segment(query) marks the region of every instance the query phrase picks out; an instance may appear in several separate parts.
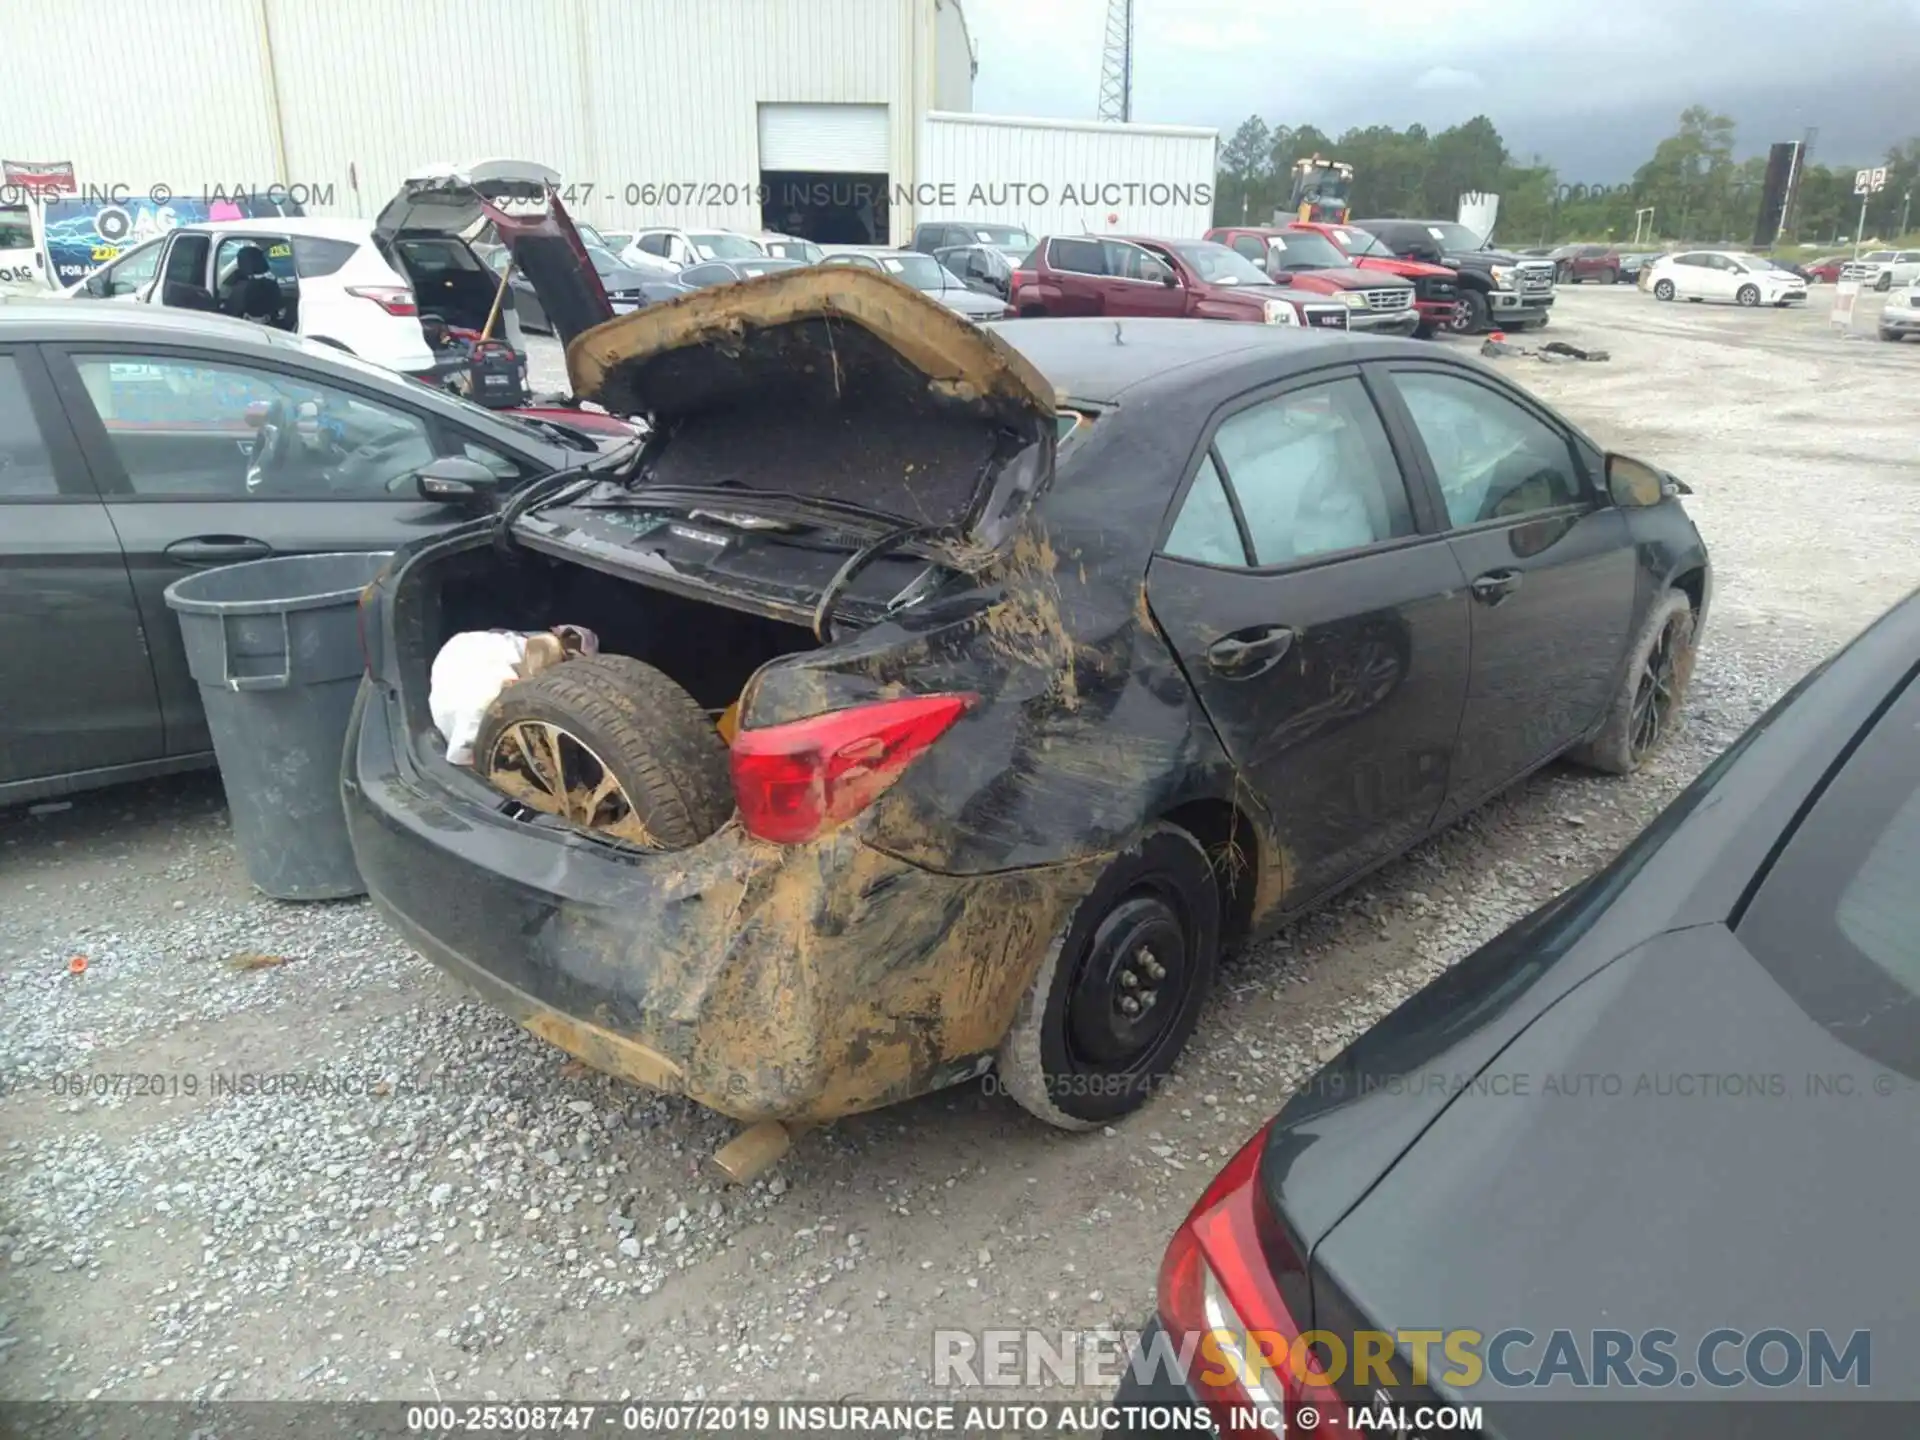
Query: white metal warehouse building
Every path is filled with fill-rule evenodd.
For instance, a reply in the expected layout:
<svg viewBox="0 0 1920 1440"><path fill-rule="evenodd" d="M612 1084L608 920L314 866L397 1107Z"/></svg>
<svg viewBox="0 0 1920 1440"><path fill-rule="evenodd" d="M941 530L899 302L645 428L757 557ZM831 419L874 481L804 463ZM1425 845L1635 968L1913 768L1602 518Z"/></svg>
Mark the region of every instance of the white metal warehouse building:
<svg viewBox="0 0 1920 1440"><path fill-rule="evenodd" d="M658 224L800 229L818 239L902 243L917 219L1002 219L1035 227L1199 233L1213 177L1214 131L1002 123L971 115L975 54L961 0L175 0L144 23L105 23L64 0L9 0L3 38L9 104L0 110L0 157L19 162L72 162L83 188L125 187L136 198L158 183L181 197L288 186L312 213L373 216L408 172L431 163L491 156L536 160L560 170L568 184L568 207L585 218L619 228ZM977 191L976 182L1040 186L1044 205ZM1060 203L1067 184L1096 187L1091 203ZM1157 179L1160 191L1115 189L1115 182ZM1176 150L1187 168L1178 176L1156 169ZM1125 130L1138 131L1139 148L1117 154Z"/></svg>

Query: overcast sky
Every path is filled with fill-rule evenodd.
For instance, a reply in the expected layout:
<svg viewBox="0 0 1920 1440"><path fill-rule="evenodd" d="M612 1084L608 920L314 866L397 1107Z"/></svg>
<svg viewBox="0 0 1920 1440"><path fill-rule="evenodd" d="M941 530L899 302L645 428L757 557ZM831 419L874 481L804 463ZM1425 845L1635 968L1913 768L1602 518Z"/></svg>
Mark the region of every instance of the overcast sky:
<svg viewBox="0 0 1920 1440"><path fill-rule="evenodd" d="M1372 0L1306 4L1296 0L1136 0L1134 119L1215 126L1226 135L1251 112L1273 123L1314 123L1335 135L1352 125L1423 123L1435 131L1484 111L1521 159L1540 151L1568 182L1611 183L1628 178L1689 103L1704 103L1734 116L1742 156L1819 126L1813 158L1837 164L1876 160L1889 142L1920 133L1920 0L1589 0L1433 0L1391 6ZM1090 118L1096 111L1106 0L963 0L980 60L973 107L986 112Z"/></svg>

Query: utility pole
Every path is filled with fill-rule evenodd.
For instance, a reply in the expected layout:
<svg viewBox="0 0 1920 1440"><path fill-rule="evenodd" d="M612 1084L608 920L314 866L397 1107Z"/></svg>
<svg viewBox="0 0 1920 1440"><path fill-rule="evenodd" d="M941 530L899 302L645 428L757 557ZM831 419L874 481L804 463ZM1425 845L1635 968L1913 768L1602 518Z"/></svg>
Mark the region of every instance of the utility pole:
<svg viewBox="0 0 1920 1440"><path fill-rule="evenodd" d="M1913 193L1910 187L1905 193L1903 198L1902 219L1899 233L1904 237L1908 231Z"/></svg>
<svg viewBox="0 0 1920 1440"><path fill-rule="evenodd" d="M1103 121L1127 122L1131 120L1133 37L1133 0L1108 0L1098 111L1097 118Z"/></svg>

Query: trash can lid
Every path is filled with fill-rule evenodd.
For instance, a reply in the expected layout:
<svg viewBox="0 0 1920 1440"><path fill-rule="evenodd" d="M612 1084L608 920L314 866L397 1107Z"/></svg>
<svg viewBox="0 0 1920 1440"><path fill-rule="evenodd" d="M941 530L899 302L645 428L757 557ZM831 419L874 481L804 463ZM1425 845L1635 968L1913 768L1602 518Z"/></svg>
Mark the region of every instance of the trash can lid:
<svg viewBox="0 0 1920 1440"><path fill-rule="evenodd" d="M324 608L357 601L360 592L378 576L394 552L378 551L277 556L206 570L179 579L167 587L163 595L169 608L181 613L223 615L271 614Z"/></svg>

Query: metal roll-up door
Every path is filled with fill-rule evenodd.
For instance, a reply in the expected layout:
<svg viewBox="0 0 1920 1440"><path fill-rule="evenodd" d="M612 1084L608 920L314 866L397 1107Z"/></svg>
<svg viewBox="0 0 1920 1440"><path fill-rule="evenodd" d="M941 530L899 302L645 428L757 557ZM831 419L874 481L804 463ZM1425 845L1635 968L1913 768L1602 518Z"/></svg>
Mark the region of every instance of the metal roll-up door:
<svg viewBox="0 0 1920 1440"><path fill-rule="evenodd" d="M890 174L890 131L887 105L825 104L760 104L758 114L760 168L765 171L877 173Z"/></svg>

